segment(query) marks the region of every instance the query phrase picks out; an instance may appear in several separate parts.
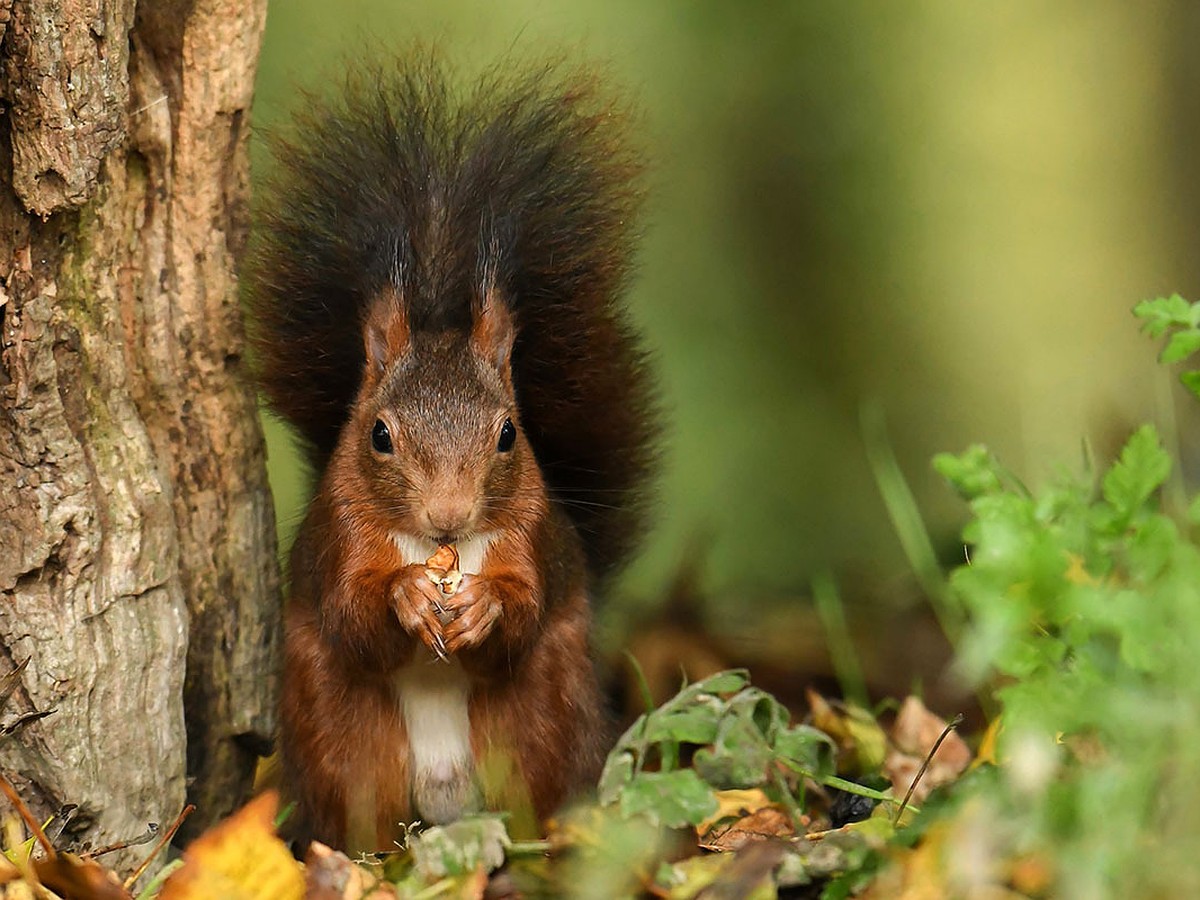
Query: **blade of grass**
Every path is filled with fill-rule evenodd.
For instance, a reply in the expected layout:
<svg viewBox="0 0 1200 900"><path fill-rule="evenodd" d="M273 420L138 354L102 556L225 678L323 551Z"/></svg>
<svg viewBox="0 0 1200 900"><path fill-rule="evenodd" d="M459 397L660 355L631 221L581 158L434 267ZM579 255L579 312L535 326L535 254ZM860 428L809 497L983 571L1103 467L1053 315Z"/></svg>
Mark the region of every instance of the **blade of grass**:
<svg viewBox="0 0 1200 900"><path fill-rule="evenodd" d="M176 859L165 864L163 868L159 870L143 890L137 896L136 900L149 900L157 896L162 886L171 875L185 864L184 859Z"/></svg>
<svg viewBox="0 0 1200 900"><path fill-rule="evenodd" d="M951 642L957 645L964 626L962 613L953 602L931 541L913 495L895 457L888 435L882 408L876 403L864 403L859 414L866 453L885 505L903 549L924 592L928 597L939 624Z"/></svg>
<svg viewBox="0 0 1200 900"><path fill-rule="evenodd" d="M642 667L636 657L629 651L625 649L624 654L634 673L638 686L645 713L653 712L655 706L651 690Z"/></svg>
<svg viewBox="0 0 1200 900"><path fill-rule="evenodd" d="M785 807L795 833L801 835L804 831L803 811L789 789L782 770L776 766L772 766L772 777L776 787L779 792L781 801ZM804 789L803 780L800 780L799 784L802 793Z"/></svg>
<svg viewBox="0 0 1200 900"><path fill-rule="evenodd" d="M892 804L898 803L895 797L857 783L832 775L819 775L805 769L792 761L779 757L778 761L792 770L828 787L836 788L845 792ZM915 807L911 807L916 812L920 811Z"/></svg>
<svg viewBox="0 0 1200 900"><path fill-rule="evenodd" d="M812 584L815 606L827 637L831 660L845 699L864 709L869 708L865 679L846 624L844 608L832 577L827 571L814 577Z"/></svg>

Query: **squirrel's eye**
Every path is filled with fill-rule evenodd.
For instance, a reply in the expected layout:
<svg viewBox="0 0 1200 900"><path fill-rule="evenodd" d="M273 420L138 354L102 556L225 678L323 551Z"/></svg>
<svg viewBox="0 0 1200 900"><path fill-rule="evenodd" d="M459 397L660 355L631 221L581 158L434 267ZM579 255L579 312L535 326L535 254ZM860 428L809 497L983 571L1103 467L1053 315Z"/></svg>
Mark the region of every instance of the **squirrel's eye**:
<svg viewBox="0 0 1200 900"><path fill-rule="evenodd" d="M378 453L389 454L393 452L393 446L390 433L386 424L381 420L377 420L372 430L371 435L372 446Z"/></svg>
<svg viewBox="0 0 1200 900"><path fill-rule="evenodd" d="M497 445L497 450L502 453L508 452L513 448L516 437L516 429L510 419L506 419L503 424L499 437Z"/></svg>

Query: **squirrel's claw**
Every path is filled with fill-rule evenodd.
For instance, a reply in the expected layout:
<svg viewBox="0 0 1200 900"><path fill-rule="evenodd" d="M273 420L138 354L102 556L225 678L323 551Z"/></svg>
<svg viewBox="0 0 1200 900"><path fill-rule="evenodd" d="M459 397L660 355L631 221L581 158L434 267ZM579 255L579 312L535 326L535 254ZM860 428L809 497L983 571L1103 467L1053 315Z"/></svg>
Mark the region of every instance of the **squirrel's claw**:
<svg viewBox="0 0 1200 900"><path fill-rule="evenodd" d="M408 566L398 574L393 593L392 606L403 628L418 639L440 660L448 662L448 651L444 637L442 616L446 614L446 609L439 601L438 587L425 578L423 566Z"/></svg>
<svg viewBox="0 0 1200 900"><path fill-rule="evenodd" d="M447 605L454 616L443 628L446 648L452 653L481 644L492 631L500 616L502 607L500 601L486 581L476 576L472 578L472 582L449 600Z"/></svg>
<svg viewBox="0 0 1200 900"><path fill-rule="evenodd" d="M443 638L440 634L435 636L434 644L432 649L439 659L443 662L449 662L446 646Z"/></svg>

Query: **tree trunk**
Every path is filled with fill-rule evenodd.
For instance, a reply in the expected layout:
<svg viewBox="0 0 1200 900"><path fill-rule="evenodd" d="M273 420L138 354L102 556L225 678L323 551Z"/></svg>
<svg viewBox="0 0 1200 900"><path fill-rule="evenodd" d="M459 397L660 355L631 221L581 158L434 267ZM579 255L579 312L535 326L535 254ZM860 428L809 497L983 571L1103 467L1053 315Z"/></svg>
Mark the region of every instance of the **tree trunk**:
<svg viewBox="0 0 1200 900"><path fill-rule="evenodd" d="M253 391L248 382L235 272L246 238L247 118L266 0L0 0L0 94L9 108L0 118L0 577L0 672L28 657L30 661L3 719L35 710L56 710L0 743L0 766L40 816L71 802L80 806L69 835L99 844L140 834L148 821L170 821L188 797L198 805L193 831L242 801L253 777L254 755L273 735L278 628L277 575L273 520Z"/></svg>

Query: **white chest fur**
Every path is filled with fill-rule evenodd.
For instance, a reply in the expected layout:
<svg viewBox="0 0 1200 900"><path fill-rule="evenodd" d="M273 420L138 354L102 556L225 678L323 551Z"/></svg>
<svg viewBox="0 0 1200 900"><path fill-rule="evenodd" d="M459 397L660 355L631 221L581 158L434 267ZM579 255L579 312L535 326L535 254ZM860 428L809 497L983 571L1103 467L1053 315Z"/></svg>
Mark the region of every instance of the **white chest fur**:
<svg viewBox="0 0 1200 900"><path fill-rule="evenodd" d="M393 689L402 714L409 742L415 811L423 822L436 824L456 819L475 805L474 768L471 748L468 703L470 684L458 661L442 662L422 651L418 658L397 672L393 680ZM483 536L459 543L460 570L467 574L480 572L490 536ZM432 542L406 535L394 535L393 539L406 564L424 562L437 548Z"/></svg>
<svg viewBox="0 0 1200 900"><path fill-rule="evenodd" d="M459 569L463 574L478 574L482 568L484 556L494 537L494 534L482 534L461 542L455 545L460 560ZM403 559L404 565L423 562L433 555L437 548L435 542L426 539L398 533L393 533L392 539Z"/></svg>
<svg viewBox="0 0 1200 900"><path fill-rule="evenodd" d="M451 821L459 817L472 806L473 759L471 750L468 708L469 682L458 661L443 663L428 655L424 655L397 672L393 682L396 697L402 713L409 742L415 812L424 823L437 824Z"/></svg>

